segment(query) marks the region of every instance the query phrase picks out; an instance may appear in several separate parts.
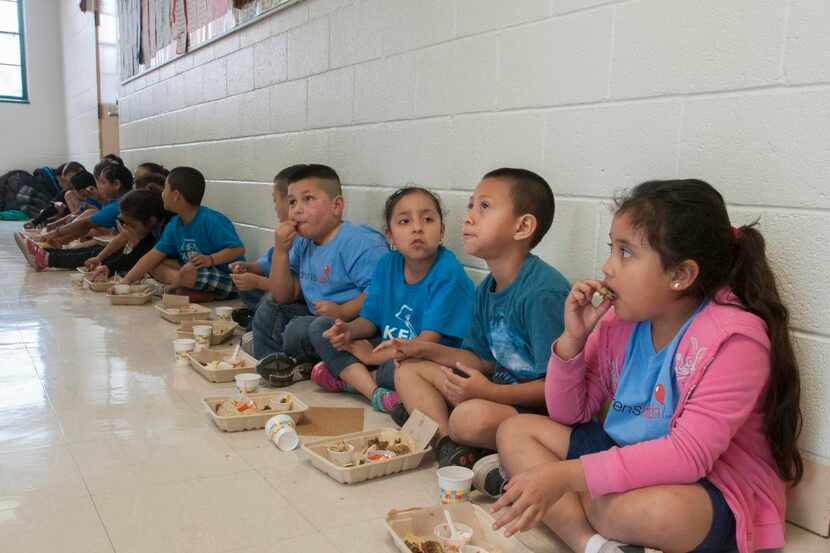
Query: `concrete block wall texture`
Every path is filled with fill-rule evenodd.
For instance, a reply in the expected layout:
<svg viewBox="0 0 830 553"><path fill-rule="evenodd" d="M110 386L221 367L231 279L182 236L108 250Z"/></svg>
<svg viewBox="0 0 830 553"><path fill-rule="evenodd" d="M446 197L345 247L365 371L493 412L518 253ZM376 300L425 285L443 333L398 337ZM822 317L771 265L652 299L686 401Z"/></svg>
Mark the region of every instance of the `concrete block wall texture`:
<svg viewBox="0 0 830 553"><path fill-rule="evenodd" d="M483 172L501 166L521 166L540 172L556 191L558 206L553 229L535 251L572 279L598 274L606 256L610 200L617 191L651 178L696 177L707 179L723 193L738 224L759 218L791 316L802 366L805 421L802 447L830 464L830 374L821 363L830 357L830 314L827 230L830 226L830 130L830 10L824 0L685 0L420 0L307 0L123 85L121 94L122 152L131 165L147 160L201 168L209 181L206 203L227 213L235 222L253 257L271 244L274 219L268 195L271 178L281 167L298 162L326 162L338 170L346 186L348 217L380 226L383 199L393 189L412 181L439 191L447 209L447 242L476 276L483 275L484 263L461 252L460 228L468 197Z"/></svg>

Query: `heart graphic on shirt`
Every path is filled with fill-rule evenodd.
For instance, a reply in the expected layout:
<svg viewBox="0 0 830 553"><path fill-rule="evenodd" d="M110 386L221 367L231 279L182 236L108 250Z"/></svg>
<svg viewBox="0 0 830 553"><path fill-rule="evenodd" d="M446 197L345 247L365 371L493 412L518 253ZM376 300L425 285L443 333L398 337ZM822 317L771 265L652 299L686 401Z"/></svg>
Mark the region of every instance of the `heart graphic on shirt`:
<svg viewBox="0 0 830 553"><path fill-rule="evenodd" d="M664 404L665 398L665 387L661 384L656 384L654 391L654 396L657 402L659 402L661 405Z"/></svg>

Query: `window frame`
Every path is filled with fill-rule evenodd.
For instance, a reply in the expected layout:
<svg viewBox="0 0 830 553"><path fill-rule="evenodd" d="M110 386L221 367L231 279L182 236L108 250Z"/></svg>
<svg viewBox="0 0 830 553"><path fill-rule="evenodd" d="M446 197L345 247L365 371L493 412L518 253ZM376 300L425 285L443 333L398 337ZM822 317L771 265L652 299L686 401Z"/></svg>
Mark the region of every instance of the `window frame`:
<svg viewBox="0 0 830 553"><path fill-rule="evenodd" d="M0 95L0 103L9 103L28 104L29 102L26 63L25 38L25 29L23 13L23 0L14 0L17 7L18 21L18 32L20 52L21 96L16 96ZM1 34L16 34L4 32Z"/></svg>

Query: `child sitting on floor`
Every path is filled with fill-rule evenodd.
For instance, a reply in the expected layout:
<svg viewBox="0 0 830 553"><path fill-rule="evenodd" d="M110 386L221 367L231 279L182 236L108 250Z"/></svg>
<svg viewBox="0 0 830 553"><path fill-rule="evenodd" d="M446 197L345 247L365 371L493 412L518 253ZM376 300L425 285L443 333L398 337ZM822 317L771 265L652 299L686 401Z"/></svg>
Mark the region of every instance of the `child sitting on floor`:
<svg viewBox="0 0 830 553"><path fill-rule="evenodd" d="M309 332L313 344L322 361L313 368L311 379L327 391L355 390L370 400L375 410L390 413L401 400L394 390L394 352L390 349L374 352L373 348L385 340L419 340L458 347L467 331L474 299L474 285L453 253L441 245L444 232L443 214L438 197L425 188L409 187L398 190L388 198L384 209L387 238L393 250L380 259L373 273L359 317L349 322L322 316L313 322Z"/></svg>
<svg viewBox="0 0 830 553"><path fill-rule="evenodd" d="M544 522L577 553L613 553L643 551L643 547L623 546L618 541L672 552L721 553L779 549L784 546L787 488L800 480L804 468L797 446L801 423L799 372L788 325L788 312L781 299L765 253L764 240L754 225L732 228L722 196L710 185L698 179L644 182L619 201L610 232L610 255L602 269L606 279L577 281L565 305L565 331L553 345L545 388L550 418L525 415L507 421L498 430L498 451L509 481L490 490L493 495L504 491L494 510L511 505L496 521L497 528L509 524L508 535ZM596 291L606 298L596 308L591 302ZM610 407L603 423L596 419L609 401ZM500 473L495 466L489 479L496 485Z"/></svg>
<svg viewBox="0 0 830 553"><path fill-rule="evenodd" d="M392 345L401 364L395 373L396 388L408 412L418 409L439 424L436 452L440 466L454 465L471 466L483 454L479 448L496 449L496 430L502 422L521 412L544 412L544 380L550 349L545 343L559 335L563 329L562 310L570 285L558 271L528 252L538 244L551 226L554 216L554 196L546 181L533 172L521 169L503 168L486 174L473 193L464 221L463 234L465 252L484 259L491 271L477 288L470 327L460 348L424 341L396 341Z"/></svg>
<svg viewBox="0 0 830 553"><path fill-rule="evenodd" d="M344 203L339 177L333 169L324 165L311 164L297 168L289 177L288 194L289 218L277 225L271 271L271 298L266 298L257 309L253 322L253 344L255 356L262 361L260 368L270 366L264 358L272 354L276 363L284 366L281 372L289 370L289 365L303 365L319 359L309 338L309 326L316 317L323 316L350 321L358 315L376 263L389 250L382 234L370 227L356 225L342 219ZM309 371L295 371L295 376L306 379L311 375Z"/></svg>
<svg viewBox="0 0 830 553"><path fill-rule="evenodd" d="M222 213L201 205L205 190L205 179L198 170L188 167L177 167L171 171L166 180L162 196L165 209L176 214L166 226L155 247L142 257L122 280L127 284L140 280L148 272L158 281L191 296L194 301L206 301L234 297L236 291L230 276L228 263L244 259L244 247L231 221ZM178 261L167 257L177 256Z"/></svg>

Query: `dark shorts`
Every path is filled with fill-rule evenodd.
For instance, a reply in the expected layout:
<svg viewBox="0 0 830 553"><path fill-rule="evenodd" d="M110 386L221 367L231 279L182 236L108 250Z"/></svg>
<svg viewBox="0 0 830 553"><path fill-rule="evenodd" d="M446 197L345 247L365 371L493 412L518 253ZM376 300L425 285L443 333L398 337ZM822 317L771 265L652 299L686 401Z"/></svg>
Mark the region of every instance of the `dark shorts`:
<svg viewBox="0 0 830 553"><path fill-rule="evenodd" d="M713 520L709 531L703 542L690 553L723 553L737 551L735 517L722 494L710 481L704 478L698 482L706 491L709 496L713 509ZM605 451L617 445L611 437L605 432L600 423L594 421L578 425L573 428L567 454L567 460L577 459L583 455Z"/></svg>

